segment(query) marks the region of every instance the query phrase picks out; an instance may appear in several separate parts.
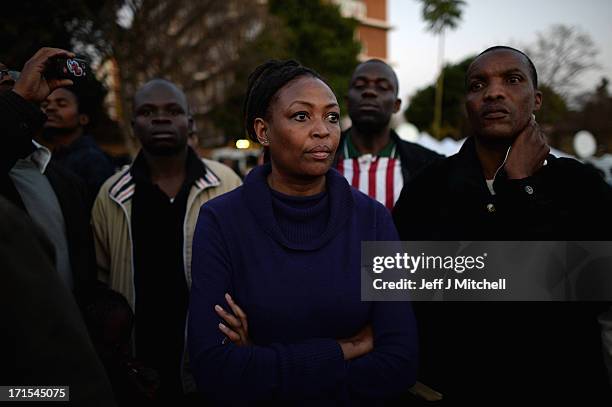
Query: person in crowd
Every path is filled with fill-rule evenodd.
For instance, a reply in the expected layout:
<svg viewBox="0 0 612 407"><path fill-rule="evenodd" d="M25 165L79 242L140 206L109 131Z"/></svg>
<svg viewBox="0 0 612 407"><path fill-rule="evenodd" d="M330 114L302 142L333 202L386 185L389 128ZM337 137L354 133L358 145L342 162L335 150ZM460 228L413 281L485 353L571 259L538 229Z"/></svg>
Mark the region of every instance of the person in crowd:
<svg viewBox="0 0 612 407"><path fill-rule="evenodd" d="M94 109L93 102L87 94L88 90L85 85L81 84L56 89L42 102L41 107L47 118L43 131L37 141L52 151L52 160L76 174L83 180L87 187L91 203L95 198L99 189L105 180L114 174L114 165L108 156L98 147L93 138L87 134L88 125L92 119Z"/></svg>
<svg viewBox="0 0 612 407"><path fill-rule="evenodd" d="M268 149L270 162L252 169L240 188L206 203L200 211L193 244L192 285L188 331L190 356L199 389L215 402L236 403L339 405L382 402L397 397L414 384L417 356L415 323L409 302L362 302L360 292L360 249L362 241L398 239L389 213L384 206L350 186L344 177L331 168L340 137L340 111L334 92L318 74L294 61L271 60L257 67L250 76L244 110L244 122L248 135Z"/></svg>
<svg viewBox="0 0 612 407"><path fill-rule="evenodd" d="M74 299L55 269L55 249L43 231L35 225L27 214L0 195L0 267L3 282L0 286L0 314L4 327L0 340L0 383L13 386L70 386L65 392L72 405L110 407L115 406L112 389L93 348ZM43 57L40 52L33 57L40 61Z"/></svg>
<svg viewBox="0 0 612 407"><path fill-rule="evenodd" d="M576 160L553 157L534 115L543 103L535 68L529 57L519 50L504 46L495 46L484 51L471 63L466 74L466 109L472 133L457 154L432 164L405 186L392 214L402 240L479 241L490 240L609 240L611 228L611 190L600 176ZM602 355L602 346L597 318L602 304L566 303L419 303L415 308L423 350L419 378L443 394L443 401L451 405L516 401L552 404L557 402L598 405L610 399Z"/></svg>
<svg viewBox="0 0 612 407"><path fill-rule="evenodd" d="M545 136L532 115L542 106L542 94L537 88L537 73L528 57L519 51L505 47L494 47L483 52L468 68L466 82L466 108L473 135L466 140L459 153L440 162L404 190L394 213L400 236L406 240L416 235L424 239L523 239L557 240L576 239L581 236L592 239L609 236L609 229L599 227L594 230L583 225L601 225L604 221L609 222L608 210L610 189L598 174L576 160L550 156Z"/></svg>
<svg viewBox="0 0 612 407"><path fill-rule="evenodd" d="M354 71L350 83L347 98L347 106L352 126L342 134L339 147L336 153L335 168L346 177L351 185L383 204L391 211L398 198L404 184L424 167L441 156L434 152L417 144L400 139L390 125L392 114L398 113L402 100L398 97L399 85L397 77L393 69L383 61L376 59L371 59L358 65Z"/></svg>
<svg viewBox="0 0 612 407"><path fill-rule="evenodd" d="M33 140L35 134L42 129L47 117L38 106L52 92L61 87L73 85L71 80L46 80L43 75L47 63L51 58L73 56L73 54L63 50L52 48L42 48L26 63L20 76L15 71L10 75L2 74L1 84L5 90L0 93L0 131L6 142L0 152L0 194L28 213L36 225L40 227L53 245L56 270L66 285L75 295L80 303L95 284L95 260L90 225L86 188L79 178L52 161L50 151Z"/></svg>
<svg viewBox="0 0 612 407"><path fill-rule="evenodd" d="M99 278L126 297L135 314L135 357L145 365L157 370L160 376L158 399L164 402L179 402L184 392L191 392L187 376L182 374L186 318L191 277L191 242L200 206L210 199L234 189L241 183L239 177L228 168L217 162L199 159L187 143L189 121L186 96L175 84L162 79L154 79L142 86L134 95L132 128L142 147L132 165L114 175L104 183L94 204L92 215Z"/></svg>

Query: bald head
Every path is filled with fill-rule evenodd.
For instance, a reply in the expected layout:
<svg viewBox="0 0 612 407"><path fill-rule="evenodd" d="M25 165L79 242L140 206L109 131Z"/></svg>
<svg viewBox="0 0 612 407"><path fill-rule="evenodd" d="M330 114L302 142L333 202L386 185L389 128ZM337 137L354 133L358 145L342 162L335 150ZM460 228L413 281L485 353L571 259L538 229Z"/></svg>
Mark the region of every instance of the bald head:
<svg viewBox="0 0 612 407"><path fill-rule="evenodd" d="M396 74L392 67L383 61L379 59L370 59L363 62L358 65L353 72L352 81L357 77L358 77L363 70L368 70L373 69L378 72L380 77L385 77L393 86L395 95L397 96L399 91L399 82Z"/></svg>
<svg viewBox="0 0 612 407"><path fill-rule="evenodd" d="M139 88L136 92L133 99L133 110L136 111L138 106L151 100L157 98L162 94L166 97L172 95L177 103L181 105L186 112L188 111L188 106L187 99L183 91L172 82L165 79L157 78L149 81Z"/></svg>

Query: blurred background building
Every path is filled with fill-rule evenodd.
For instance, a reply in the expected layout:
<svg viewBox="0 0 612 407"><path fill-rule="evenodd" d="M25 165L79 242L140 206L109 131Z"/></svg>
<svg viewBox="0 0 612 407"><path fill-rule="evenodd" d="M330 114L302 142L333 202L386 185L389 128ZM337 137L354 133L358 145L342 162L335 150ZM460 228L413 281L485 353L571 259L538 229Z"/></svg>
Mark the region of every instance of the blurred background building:
<svg viewBox="0 0 612 407"><path fill-rule="evenodd" d="M388 61L388 31L392 28L388 21L387 6L387 0L333 0L340 8L341 13L344 17L356 19L359 24L356 31L356 39L361 43L361 51L358 57L361 61L373 58Z"/></svg>

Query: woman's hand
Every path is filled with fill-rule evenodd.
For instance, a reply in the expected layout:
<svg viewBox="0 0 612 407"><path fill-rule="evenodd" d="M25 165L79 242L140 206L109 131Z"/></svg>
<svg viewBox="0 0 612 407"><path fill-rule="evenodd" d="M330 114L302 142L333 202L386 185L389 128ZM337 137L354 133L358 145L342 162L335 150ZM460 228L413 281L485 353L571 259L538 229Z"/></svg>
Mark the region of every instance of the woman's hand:
<svg viewBox="0 0 612 407"><path fill-rule="evenodd" d="M371 326L368 324L360 331L352 337L345 339L338 340L342 350L345 360L350 360L364 355L373 350L373 332Z"/></svg>
<svg viewBox="0 0 612 407"><path fill-rule="evenodd" d="M226 336L228 339L238 346L247 346L251 344L248 334L248 322L246 313L237 305L229 294L225 294L225 298L233 313L233 315L225 310L220 305L215 305L215 310L219 316L225 323L220 323L219 328ZM364 355L373 350L373 332L371 326L368 324L355 335L349 338L338 340L342 350L345 360L350 360Z"/></svg>
<svg viewBox="0 0 612 407"><path fill-rule="evenodd" d="M251 344L248 334L248 325L246 313L235 303L230 295L226 293L225 298L233 313L233 315L225 310L219 305L215 305L215 311L225 323L219 323L219 329L225 334L228 339L238 346L247 346Z"/></svg>

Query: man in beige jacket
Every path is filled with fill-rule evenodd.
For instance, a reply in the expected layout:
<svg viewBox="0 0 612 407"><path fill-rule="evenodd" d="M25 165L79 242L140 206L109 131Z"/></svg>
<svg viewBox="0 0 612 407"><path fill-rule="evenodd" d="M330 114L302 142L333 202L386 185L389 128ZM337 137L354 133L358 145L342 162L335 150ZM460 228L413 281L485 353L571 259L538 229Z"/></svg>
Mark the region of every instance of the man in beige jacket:
<svg viewBox="0 0 612 407"><path fill-rule="evenodd" d="M155 78L138 90L134 98L132 128L143 146L132 165L111 177L102 187L95 202L92 214L99 278L127 298L135 313L134 347L136 359L160 373L159 399L179 405L184 393L192 390L183 366L186 319L189 294L192 238L200 207L203 203L240 185L240 179L231 169L217 162L199 159L187 143L190 118L185 94L171 82Z"/></svg>

